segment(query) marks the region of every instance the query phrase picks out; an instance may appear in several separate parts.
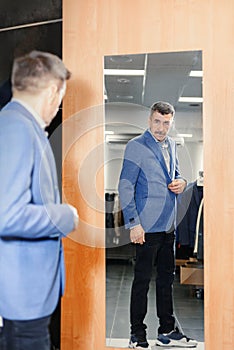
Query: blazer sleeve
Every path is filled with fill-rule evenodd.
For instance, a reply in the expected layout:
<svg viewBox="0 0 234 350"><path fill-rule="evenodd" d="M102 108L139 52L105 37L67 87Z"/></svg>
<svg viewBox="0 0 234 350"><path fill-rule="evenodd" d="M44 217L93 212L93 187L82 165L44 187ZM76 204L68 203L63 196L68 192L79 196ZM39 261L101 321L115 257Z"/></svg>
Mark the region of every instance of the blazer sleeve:
<svg viewBox="0 0 234 350"><path fill-rule="evenodd" d="M125 226L128 229L140 224L140 219L137 211L135 197L135 189L138 177L141 170L140 167L140 156L138 151L137 153L138 145L136 141L130 141L127 145L125 151L124 157L123 164L120 176L119 187L118 187L120 199L121 206L123 213L124 218Z"/></svg>
<svg viewBox="0 0 234 350"><path fill-rule="evenodd" d="M34 170L33 167L35 154L33 133L30 127L19 121L13 121L1 122L0 131L0 237L15 237L31 239L46 237L57 236L61 234L66 234L73 230L74 222L74 217L72 211L68 205L51 203L45 204L39 204L33 203L31 188L31 179Z"/></svg>

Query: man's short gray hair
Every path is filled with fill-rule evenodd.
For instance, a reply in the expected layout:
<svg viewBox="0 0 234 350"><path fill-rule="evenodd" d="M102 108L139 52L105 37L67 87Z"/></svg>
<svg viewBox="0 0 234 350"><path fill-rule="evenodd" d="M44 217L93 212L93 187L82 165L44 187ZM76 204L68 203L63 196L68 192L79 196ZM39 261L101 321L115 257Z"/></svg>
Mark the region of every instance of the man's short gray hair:
<svg viewBox="0 0 234 350"><path fill-rule="evenodd" d="M163 115L168 114L172 114L173 117L175 113L175 110L173 106L169 103L168 102L158 101L159 102L155 102L151 107L150 112L150 116L152 116L155 111L156 111Z"/></svg>
<svg viewBox="0 0 234 350"><path fill-rule="evenodd" d="M70 78L71 74L62 61L59 57L53 54L46 52L38 51L34 50L27 54L14 60L13 64L11 80L12 80L12 88L19 91L36 92L41 89L45 88L51 80L57 81L58 85L58 89L60 89L64 82Z"/></svg>

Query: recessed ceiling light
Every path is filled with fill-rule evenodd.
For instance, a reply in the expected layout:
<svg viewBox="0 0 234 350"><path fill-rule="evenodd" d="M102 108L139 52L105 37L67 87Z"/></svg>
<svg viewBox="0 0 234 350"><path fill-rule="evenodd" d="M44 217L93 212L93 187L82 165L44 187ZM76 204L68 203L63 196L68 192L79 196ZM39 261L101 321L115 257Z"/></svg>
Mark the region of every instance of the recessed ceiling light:
<svg viewBox="0 0 234 350"><path fill-rule="evenodd" d="M121 83L122 84L126 84L130 82L130 80L125 78L120 78L116 80L118 81L117 82Z"/></svg>
<svg viewBox="0 0 234 350"><path fill-rule="evenodd" d="M194 107L200 107L200 104L198 103L192 103L190 104L189 105L189 106Z"/></svg>
<svg viewBox="0 0 234 350"><path fill-rule="evenodd" d="M110 57L110 61L120 63L128 62L128 63L133 61L133 59L126 55L116 55L118 56L114 56Z"/></svg>
<svg viewBox="0 0 234 350"><path fill-rule="evenodd" d="M192 70L189 75L191 77L203 77L203 71L201 70Z"/></svg>
<svg viewBox="0 0 234 350"><path fill-rule="evenodd" d="M117 75L134 76L144 76L145 72L144 70L125 69L104 69L104 75L112 75L117 76Z"/></svg>
<svg viewBox="0 0 234 350"><path fill-rule="evenodd" d="M203 102L203 98L201 97L180 97L179 100L179 102L192 103L201 103Z"/></svg>

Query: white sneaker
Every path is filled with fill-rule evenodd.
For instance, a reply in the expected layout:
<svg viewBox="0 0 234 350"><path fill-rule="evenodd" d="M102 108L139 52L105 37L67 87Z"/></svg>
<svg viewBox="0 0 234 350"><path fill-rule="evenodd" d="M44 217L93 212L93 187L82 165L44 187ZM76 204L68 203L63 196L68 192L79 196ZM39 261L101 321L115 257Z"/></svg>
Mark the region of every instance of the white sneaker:
<svg viewBox="0 0 234 350"><path fill-rule="evenodd" d="M167 334L159 334L157 340L156 339L156 344L157 346L166 347L172 347L189 348L193 348L197 347L197 341L194 340L189 338L180 332L178 328L176 326L176 329Z"/></svg>

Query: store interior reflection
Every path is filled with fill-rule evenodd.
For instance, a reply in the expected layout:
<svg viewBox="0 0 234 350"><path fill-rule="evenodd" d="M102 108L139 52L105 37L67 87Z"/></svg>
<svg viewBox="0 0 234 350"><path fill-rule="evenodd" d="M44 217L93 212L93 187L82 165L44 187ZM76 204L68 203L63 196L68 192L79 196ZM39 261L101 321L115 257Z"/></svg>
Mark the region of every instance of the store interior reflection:
<svg viewBox="0 0 234 350"><path fill-rule="evenodd" d="M199 341L201 347L204 340L204 314L203 299L204 295L203 268L203 171L202 92L202 51L184 51L182 52L150 53L131 55L105 56L104 61L105 107L105 189L106 211L106 345L113 347L127 347L130 331L129 310L130 294L135 258L135 247L129 240L129 230L125 229L118 194L118 185L125 147L130 139L140 134L146 129L150 106L156 101L167 101L175 107L175 121L169 135L176 141L181 172L188 182L187 190L178 197L178 205L175 252L176 262L176 270L174 286L174 306L175 316L179 325L183 332ZM155 311L155 287L152 276L148 298L148 310L146 321L148 328L148 338L150 343L154 345L158 320Z"/></svg>

